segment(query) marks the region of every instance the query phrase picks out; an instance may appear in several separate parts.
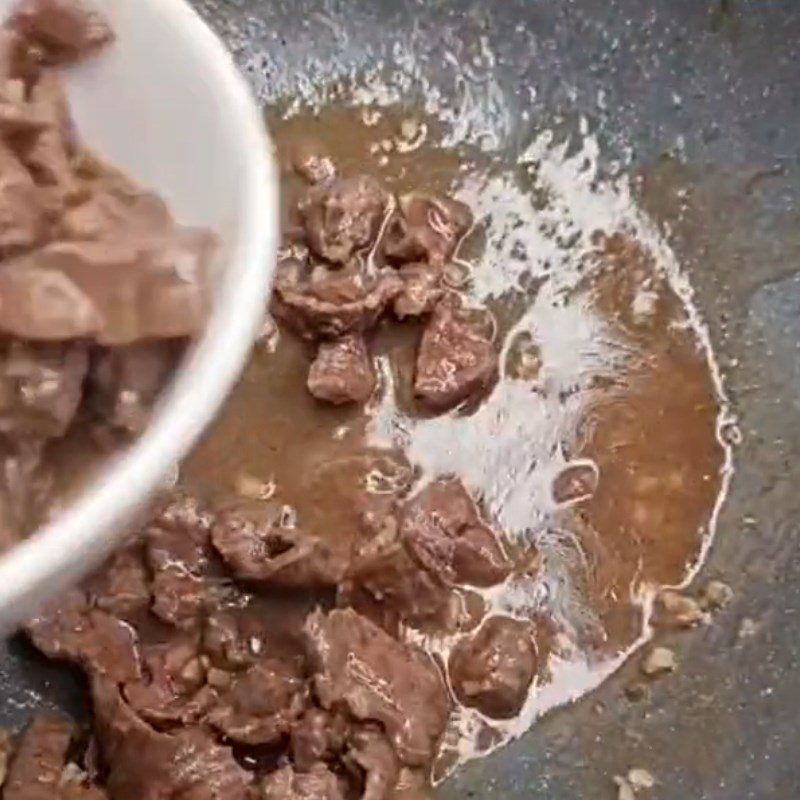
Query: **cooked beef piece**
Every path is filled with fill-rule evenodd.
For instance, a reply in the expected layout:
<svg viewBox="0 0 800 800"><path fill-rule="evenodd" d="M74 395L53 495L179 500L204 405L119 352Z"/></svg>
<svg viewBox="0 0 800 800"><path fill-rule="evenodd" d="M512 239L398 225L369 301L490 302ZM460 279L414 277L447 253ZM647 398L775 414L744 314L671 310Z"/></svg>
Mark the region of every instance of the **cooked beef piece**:
<svg viewBox="0 0 800 800"><path fill-rule="evenodd" d="M399 199L399 209L389 221L383 240L383 248L386 256L395 261L404 262L426 261L440 267L447 263L453 255L458 244L473 224L472 213L466 205L453 199L414 194L408 194Z"/></svg>
<svg viewBox="0 0 800 800"><path fill-rule="evenodd" d="M343 780L337 776L324 764L318 762L308 772L298 772L290 765L285 766L265 777L261 784L259 796L263 800L344 800L347 796L346 787Z"/></svg>
<svg viewBox="0 0 800 800"><path fill-rule="evenodd" d="M137 620L151 605L151 595L142 547L137 544L123 549L112 555L98 571L87 581L86 586L92 604L114 616L126 620Z"/></svg>
<svg viewBox="0 0 800 800"><path fill-rule="evenodd" d="M0 253L7 254L35 246L43 240L47 232L48 224L46 209L39 189L15 153L0 139L0 173L3 177L0 187ZM4 306L1 313L5 313Z"/></svg>
<svg viewBox="0 0 800 800"><path fill-rule="evenodd" d="M240 674L225 673L230 684L226 691L221 689L220 702L208 713L207 722L230 740L244 744L257 745L276 743L289 733L293 721L297 719L305 703L305 681L291 664L267 657Z"/></svg>
<svg viewBox="0 0 800 800"><path fill-rule="evenodd" d="M57 343L27 343L13 340L0 360L0 433L13 440L58 438L64 434L75 416L82 397L82 390L89 363L86 347L81 344Z"/></svg>
<svg viewBox="0 0 800 800"><path fill-rule="evenodd" d="M219 514L212 530L212 539L214 546L237 578L268 583L277 586L291 587L334 586L340 581L347 566L324 542L297 529L283 527L270 520L260 520L240 510L230 510Z"/></svg>
<svg viewBox="0 0 800 800"><path fill-rule="evenodd" d="M108 796L104 789L86 782L85 776L67 780L62 777L60 792L58 796L58 800L108 800Z"/></svg>
<svg viewBox="0 0 800 800"><path fill-rule="evenodd" d="M97 733L108 770L107 785L109 795L116 800L164 800L169 797L184 800L248 800L252 775L238 765L228 747L220 746L203 729L190 727L180 729L174 733L159 733L139 718L123 699L117 686L107 679L97 678L92 682L92 695Z"/></svg>
<svg viewBox="0 0 800 800"><path fill-rule="evenodd" d="M331 158L323 152L321 147L314 142L305 139L296 144L291 156L291 163L294 170L307 181L312 184L327 182L336 177L337 171Z"/></svg>
<svg viewBox="0 0 800 800"><path fill-rule="evenodd" d="M189 336L199 331L204 321L207 307L205 276L211 241L207 234L186 230L169 237L156 237L149 241L65 241L48 244L42 248L6 261L0 266L0 332L34 340L67 340L79 338L93 339L101 344L120 345L151 338L165 338Z"/></svg>
<svg viewBox="0 0 800 800"><path fill-rule="evenodd" d="M391 796L391 800L434 800L433 791L431 787L426 773L421 770L402 768L400 771L397 783Z"/></svg>
<svg viewBox="0 0 800 800"><path fill-rule="evenodd" d="M52 493L54 473L43 460L44 444L43 440L25 439L17 439L13 444L10 452L5 452L5 447L0 452L0 483L3 487L0 491L0 509L6 529L4 533L19 538L30 527L32 520L46 518L49 506L52 510Z"/></svg>
<svg viewBox="0 0 800 800"><path fill-rule="evenodd" d="M104 420L114 428L133 433L140 433L147 425L154 402L177 364L183 349L183 342L174 340L141 342L121 347L101 350L97 355L92 365L89 379L90 393L88 400Z"/></svg>
<svg viewBox="0 0 800 800"><path fill-rule="evenodd" d="M502 550L494 533L480 517L476 505L460 481L454 478L435 480L408 502L403 512L400 527L401 539L416 561L446 584L469 584L479 586L489 586L502 582L509 573L511 565Z"/></svg>
<svg viewBox="0 0 800 800"><path fill-rule="evenodd" d="M524 704L537 667L536 649L529 624L506 617L495 616L486 620L476 634L459 642L451 653L449 664L451 684L457 697L464 705L476 708L490 718L504 719L516 716Z"/></svg>
<svg viewBox="0 0 800 800"><path fill-rule="evenodd" d="M123 695L128 703L143 719L157 727L164 724L177 723L185 725L196 723L217 703L218 697L214 687L206 685L206 670L202 659L198 653L197 640L178 638L162 644L149 645L142 648L143 676L139 681L126 683L123 688Z"/></svg>
<svg viewBox="0 0 800 800"><path fill-rule="evenodd" d="M400 766L396 755L385 735L375 725L365 724L354 729L349 738L348 760L353 762L364 772L364 788L360 800L389 800L392 791L397 782Z"/></svg>
<svg viewBox="0 0 800 800"><path fill-rule="evenodd" d="M323 708L330 709L343 705L356 720L381 722L399 757L406 764L425 764L431 761L448 719L449 705L447 693L439 671L429 656L415 647L395 640L376 625L350 609L332 611L328 614L318 611L308 617L306 625L308 653L314 668L314 688Z"/></svg>
<svg viewBox="0 0 800 800"><path fill-rule="evenodd" d="M345 597L356 588L368 593L383 616L383 626L391 630L394 626L384 617L387 608L399 618L413 623L438 617L446 608L448 600L447 590L436 575L431 574L414 561L398 536L397 521L389 516L380 530L368 543L359 548L351 562L342 591Z"/></svg>
<svg viewBox="0 0 800 800"><path fill-rule="evenodd" d="M256 662L263 647L263 631L254 629L257 618L250 614L238 614L229 609L216 611L208 616L204 622L202 637L202 648L216 667L226 670L233 670L248 666Z"/></svg>
<svg viewBox="0 0 800 800"><path fill-rule="evenodd" d="M0 134L7 138L9 146L18 154L20 146L26 146L32 137L36 136L49 125L49 117L30 100L30 87L38 80L41 70L41 65L34 48L30 47L18 33L5 29L0 29Z"/></svg>
<svg viewBox="0 0 800 800"><path fill-rule="evenodd" d="M365 275L359 263L352 263L337 272L318 265L308 276L306 267L295 258L283 260L278 266L272 300L272 310L275 316L305 338L336 338L349 332L364 331L374 326L386 307L402 288L402 282L394 271L384 271L372 276Z"/></svg>
<svg viewBox="0 0 800 800"><path fill-rule="evenodd" d="M50 63L60 63L73 61L110 42L114 38L111 30L103 17L91 10L79 0L21 0L7 24L17 31L29 42L39 46Z"/></svg>
<svg viewBox="0 0 800 800"><path fill-rule="evenodd" d="M98 179L88 185L86 199L67 208L59 221L58 228L59 238L81 241L94 240L106 240L121 236L152 236L154 232L168 233L173 222L163 201L155 195L123 182L115 176L104 179Z"/></svg>
<svg viewBox="0 0 800 800"><path fill-rule="evenodd" d="M310 368L307 383L310 393L321 400L338 405L354 402L364 402L371 396L376 384L376 377L366 344L361 334L348 334L332 341L320 343L315 359Z"/></svg>
<svg viewBox="0 0 800 800"><path fill-rule="evenodd" d="M365 249L373 244L378 233L388 204L388 195L374 178L363 175L350 178L338 178L310 187L298 207L306 229L307 240L312 250L320 257L335 264L345 264L357 251Z"/></svg>
<svg viewBox="0 0 800 800"><path fill-rule="evenodd" d="M437 305L424 331L417 355L414 383L414 393L424 405L433 410L442 411L453 407L487 387L496 375L497 357L492 344L492 323L487 313L463 308L455 295L448 295Z"/></svg>
<svg viewBox="0 0 800 800"><path fill-rule="evenodd" d="M552 501L559 506L571 506L591 498L596 491L599 481L599 469L595 463L588 461L581 461L566 464L553 480L552 487Z"/></svg>
<svg viewBox="0 0 800 800"><path fill-rule="evenodd" d="M178 497L145 529L145 538L147 558L152 572L153 612L163 620L180 628L191 629L197 624L204 605L206 588L204 579L209 563L209 536L213 519L211 515L202 509L193 497Z"/></svg>
<svg viewBox="0 0 800 800"><path fill-rule="evenodd" d="M292 724L290 738L290 747L293 764L301 771L309 771L316 762L330 760L343 750L347 731L347 721L339 714L333 713L317 708L308 708L302 716Z"/></svg>
<svg viewBox="0 0 800 800"><path fill-rule="evenodd" d="M27 89L39 76L41 65L41 57L19 32L12 30L7 23L0 28L0 84L3 88L0 92L4 97L19 91L19 86L6 86L9 81L21 81L23 89Z"/></svg>
<svg viewBox="0 0 800 800"><path fill-rule="evenodd" d="M50 210L53 215L57 214L66 203L75 197L79 185L72 167L72 160L76 150L74 131L70 117L65 84L61 74L53 70L43 70L30 90L30 104L34 113L45 122L44 126L32 136L25 138L17 151L22 161L29 171L36 184L47 189L50 202Z"/></svg>
<svg viewBox="0 0 800 800"><path fill-rule="evenodd" d="M64 719L36 716L22 735L10 765L4 786L3 795L4 800L60 800L59 784L75 727Z"/></svg>
<svg viewBox="0 0 800 800"><path fill-rule="evenodd" d="M35 646L49 657L69 660L81 665L86 671L106 676L118 682L124 682L138 679L140 672L136 633L128 624L99 609L90 607L84 592L73 588L58 600L51 603L37 616L27 624L27 630Z"/></svg>
<svg viewBox="0 0 800 800"><path fill-rule="evenodd" d="M420 316L430 312L440 300L443 294L441 279L442 268L436 264L422 263L411 263L400 266L399 274L403 281L403 289L394 300L393 309L396 316L400 319L415 316Z"/></svg>

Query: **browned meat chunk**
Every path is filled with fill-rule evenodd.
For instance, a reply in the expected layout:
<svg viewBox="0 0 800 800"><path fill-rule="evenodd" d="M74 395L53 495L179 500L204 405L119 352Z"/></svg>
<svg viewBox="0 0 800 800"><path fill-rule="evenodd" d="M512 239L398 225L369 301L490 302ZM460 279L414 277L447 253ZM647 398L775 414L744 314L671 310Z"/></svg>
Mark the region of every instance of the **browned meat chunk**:
<svg viewBox="0 0 800 800"><path fill-rule="evenodd" d="M324 764L318 762L307 772L297 772L292 766L288 765L267 776L263 781L260 788L260 797L264 800L345 800L346 795L346 788L342 779L337 776Z"/></svg>
<svg viewBox="0 0 800 800"><path fill-rule="evenodd" d="M37 716L24 732L14 754L4 786L3 795L4 800L56 800L60 797L59 784L64 767L74 730L73 725L62 719Z"/></svg>
<svg viewBox="0 0 800 800"><path fill-rule="evenodd" d="M398 538L396 521L392 517L379 533L357 553L350 566L344 591L348 593L355 587L368 594L380 610L383 627L393 629L392 621L386 618L387 609L401 619L414 622L436 618L444 611L448 601L448 594L438 577L425 570L411 558L407 549Z"/></svg>
<svg viewBox="0 0 800 800"><path fill-rule="evenodd" d="M192 724L200 720L217 701L217 695L213 687L206 685L205 669L194 641L187 639L174 639L167 643L147 646L142 653L145 676L139 681L125 684L122 692L129 705L145 720L155 725L167 723Z"/></svg>
<svg viewBox="0 0 800 800"><path fill-rule="evenodd" d="M147 425L154 402L177 364L183 348L182 342L168 341L142 342L102 351L92 365L90 376L91 395L89 400L104 420L113 427L132 433L140 433Z"/></svg>
<svg viewBox="0 0 800 800"><path fill-rule="evenodd" d="M29 137L18 150L21 159L30 172L37 185L48 189L51 202L62 205L77 192L78 183L72 167L72 159L75 152L75 144L63 77L54 70L41 71L38 79L30 90L30 106L33 113L45 123L35 135Z"/></svg>
<svg viewBox="0 0 800 800"><path fill-rule="evenodd" d="M443 299L436 308L424 331L417 355L414 383L414 392L418 399L429 408L440 411L452 408L487 387L495 377L497 366L497 356L492 345L492 325L487 313L462 308L453 296Z"/></svg>
<svg viewBox="0 0 800 800"><path fill-rule="evenodd" d="M363 337L359 334L349 334L330 342L322 342L319 346L316 357L310 368L307 383L310 393L321 400L339 405L351 402L364 402L371 396L376 384L376 378L372 363Z"/></svg>
<svg viewBox="0 0 800 800"><path fill-rule="evenodd" d="M386 800L390 795L397 782L400 764L394 751L383 733L374 726L362 725L352 732L349 741L348 760L354 762L364 773L364 789L360 800Z"/></svg>
<svg viewBox="0 0 800 800"><path fill-rule="evenodd" d="M253 614L236 614L231 610L221 610L209 615L205 621L202 634L202 647L215 666L225 670L235 670L256 663L259 654L264 645L264 630L255 625L261 621Z"/></svg>
<svg viewBox="0 0 800 800"><path fill-rule="evenodd" d="M368 176L358 176L351 178L340 178L310 187L305 197L299 205L299 211L305 225L308 243L317 255L335 264L345 264L357 251L365 249L373 244L380 228L388 202L388 195L376 180Z"/></svg>
<svg viewBox="0 0 800 800"><path fill-rule="evenodd" d="M133 546L117 552L94 574L86 584L91 603L98 608L118 618L128 620L137 620L151 605L151 595L148 576L141 547Z"/></svg>
<svg viewBox="0 0 800 800"><path fill-rule="evenodd" d="M357 263L336 272L320 266L315 268L308 277L303 275L307 271L302 263L294 259L286 259L278 265L271 308L275 316L306 338L336 338L349 332L364 331L374 326L386 307L402 288L402 282L394 271L382 272L374 276L365 276Z"/></svg>
<svg viewBox="0 0 800 800"><path fill-rule="evenodd" d="M323 707L329 709L344 705L355 719L381 723L399 758L407 764L425 764L431 761L449 716L449 702L442 678L432 660L421 650L393 639L379 627L350 609L327 613L317 612L309 617L306 623L309 656L315 671L314 682L316 693Z"/></svg>
<svg viewBox="0 0 800 800"><path fill-rule="evenodd" d="M107 788L113 800L164 800L169 797L184 800L247 800L253 776L237 764L230 749L219 745L205 732L198 728L182 728L173 734L158 732L140 719L124 701L117 686L108 680L96 679L91 684L97 731L105 762L108 767Z"/></svg>
<svg viewBox="0 0 800 800"><path fill-rule="evenodd" d="M337 171L332 159L326 154L318 143L304 139L295 146L291 156L291 163L293 168L299 175L312 184L327 182L336 177Z"/></svg>
<svg viewBox="0 0 800 800"><path fill-rule="evenodd" d="M35 646L49 657L69 660L79 664L89 672L106 676L118 682L137 680L140 674L136 633L128 624L98 609L90 608L84 593L77 589L73 589L60 599L47 607L27 625L27 630Z"/></svg>
<svg viewBox="0 0 800 800"><path fill-rule="evenodd" d="M292 722L299 716L305 702L305 681L291 665L274 659L265 659L241 673L229 676L230 686L221 696L220 702L208 713L208 722L228 739L248 745L258 745L278 742L290 731Z"/></svg>
<svg viewBox="0 0 800 800"><path fill-rule="evenodd" d="M120 242L60 242L47 245L41 249L6 261L0 267L0 331L33 340L95 339L100 344L119 345L150 338L184 337L197 332L204 322L207 305L205 278L207 257L210 249L208 236L185 231L181 236L158 240L149 245Z"/></svg>
<svg viewBox="0 0 800 800"><path fill-rule="evenodd" d="M43 203L40 193L31 176L14 153L0 140L0 173L3 177L0 187L0 252L5 254L34 246L42 241L47 231L46 209Z"/></svg>
<svg viewBox="0 0 800 800"><path fill-rule="evenodd" d="M66 432L76 413L81 400L84 380L88 370L88 355L85 346L78 344L47 343L35 344L13 341L9 344L0 369L0 432L13 440L58 438Z"/></svg>
<svg viewBox="0 0 800 800"><path fill-rule="evenodd" d="M316 762L330 760L344 749L347 725L343 717L318 708L309 708L301 718L293 723L290 736L292 761L301 771L309 771Z"/></svg>
<svg viewBox="0 0 800 800"><path fill-rule="evenodd" d="M189 629L197 624L205 599L205 576L210 556L209 537L213 518L199 507L197 501L190 497L181 497L174 500L161 515L149 525L145 533L147 559L153 574L152 588L153 598L152 610L158 617L180 628Z"/></svg>
<svg viewBox="0 0 800 800"><path fill-rule="evenodd" d="M105 20L98 14L92 11L79 0L23 0L17 7L8 23L30 42L39 46L47 56L50 63L72 61L91 52L112 40L113 35Z"/></svg>
<svg viewBox="0 0 800 800"><path fill-rule="evenodd" d="M452 685L457 697L464 705L477 708L486 716L497 719L504 719L516 716L524 704L537 667L536 650L529 624L505 617L492 617L487 619L475 635L458 643L450 655L449 670Z"/></svg>
<svg viewBox="0 0 800 800"><path fill-rule="evenodd" d="M420 316L430 312L440 300L443 294L441 283L441 267L433 264L421 263L411 263L401 266L399 274L403 281L403 288L394 301L393 309L396 316L400 319L415 316Z"/></svg>
<svg viewBox="0 0 800 800"><path fill-rule="evenodd" d="M456 479L440 479L430 484L408 503L403 513L400 529L401 538L415 560L445 583L489 586L502 582L510 572L510 564L502 550L494 533L480 517L475 504L461 482Z"/></svg>
<svg viewBox="0 0 800 800"><path fill-rule="evenodd" d="M281 527L272 521L250 518L239 510L220 513L212 531L212 540L215 548L238 578L268 583L278 586L335 586L342 577L347 565L330 550L325 543L294 528Z"/></svg>
<svg viewBox="0 0 800 800"><path fill-rule="evenodd" d="M466 205L456 200L409 193L399 199L400 210L391 218L386 230L383 243L384 253L391 259L402 262L426 261L441 267L451 259L460 241L473 225L472 213Z"/></svg>

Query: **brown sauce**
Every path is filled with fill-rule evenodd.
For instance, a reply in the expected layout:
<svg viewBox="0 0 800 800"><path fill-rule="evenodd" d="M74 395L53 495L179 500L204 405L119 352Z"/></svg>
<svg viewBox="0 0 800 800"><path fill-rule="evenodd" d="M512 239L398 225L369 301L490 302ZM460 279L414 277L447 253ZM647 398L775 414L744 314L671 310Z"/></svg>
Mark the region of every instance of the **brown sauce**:
<svg viewBox="0 0 800 800"><path fill-rule="evenodd" d="M282 333L274 350L259 348L216 425L184 466L183 482L198 493L224 501L240 494L257 495L336 548L349 551L358 529L359 496L421 486L441 475L456 474L475 496L517 563L507 583L483 592L486 607L536 624L542 653L531 696L517 721L493 723L463 709L455 712L438 772L525 729L538 713L595 685L642 636L647 599L658 586L682 584L704 553L728 462L716 433L721 404L709 354L673 276L634 233L611 230L592 232L594 247L569 281L533 265L536 254L509 243L516 228L541 225L533 205L514 218L530 175L468 150L450 151L436 146L436 125L427 119L428 137L412 153L397 152L397 134L405 117L401 110L335 109L269 120L283 168L285 200L295 198L299 184L288 166L293 149L309 138L323 147L345 174L372 173L391 189L451 192L471 199L482 187L481 211L487 212L460 250L460 279L467 277L467 292L491 307L497 323L496 343L502 354L500 381L482 403L440 416L419 413L409 390L418 323L384 325L372 346L380 365L381 386L366 407L333 408L310 397L305 384L310 354L305 343ZM445 656L458 638L441 632L408 630L408 636ZM506 280L503 265L489 275L500 259L521 261Z"/></svg>

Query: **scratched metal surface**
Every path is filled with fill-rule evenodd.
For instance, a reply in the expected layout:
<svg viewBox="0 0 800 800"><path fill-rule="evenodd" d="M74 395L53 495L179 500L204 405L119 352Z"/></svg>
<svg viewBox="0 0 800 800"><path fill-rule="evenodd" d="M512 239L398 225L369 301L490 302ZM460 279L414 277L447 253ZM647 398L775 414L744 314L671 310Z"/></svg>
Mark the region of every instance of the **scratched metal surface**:
<svg viewBox="0 0 800 800"><path fill-rule="evenodd" d="M443 798L598 800L615 796L612 776L637 765L649 769L659 782L649 796L659 800L789 800L800 793L797 722L800 700L800 223L800 5L794 0L508 0L490 3L473 0L274 0L197 0L199 8L226 40L266 103L360 72L410 53L419 76L446 95L459 91L451 65L440 54L447 47L469 61L484 36L495 58L489 66L499 146L511 154L541 127L566 124L584 114L599 134L608 157L628 159L631 173L643 173L642 200L656 220L670 227L670 242L689 271L709 327L743 434L733 486L711 557L699 580L722 576L736 591L735 601L711 627L666 639L681 659L678 674L655 684L646 700L628 702L622 691L638 670L635 660L591 696L542 720L529 734L488 759L470 764L440 790ZM80 686L15 643L0 656L0 721L17 722L40 702L82 709ZM678 196L688 203L688 213L678 214Z"/></svg>

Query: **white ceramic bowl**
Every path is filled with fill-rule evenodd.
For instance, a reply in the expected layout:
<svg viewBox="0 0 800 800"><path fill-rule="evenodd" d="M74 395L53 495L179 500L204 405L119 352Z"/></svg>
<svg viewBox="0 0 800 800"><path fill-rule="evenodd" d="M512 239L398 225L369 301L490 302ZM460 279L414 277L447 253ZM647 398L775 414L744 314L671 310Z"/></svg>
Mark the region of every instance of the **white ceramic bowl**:
<svg viewBox="0 0 800 800"><path fill-rule="evenodd" d="M132 517L187 452L217 412L243 368L263 313L275 257L278 217L277 179L272 150L258 109L225 47L184 0L94 0L96 8L108 16L118 40L104 53L70 71L69 88L76 124L86 144L166 199L179 223L211 227L222 240L221 254L216 265L212 314L204 333L187 355L157 408L150 426L128 451L108 465L103 474L69 509L0 559L0 633L31 614L37 606L98 565L125 532ZM14 2L0 0L0 18L7 16Z"/></svg>

